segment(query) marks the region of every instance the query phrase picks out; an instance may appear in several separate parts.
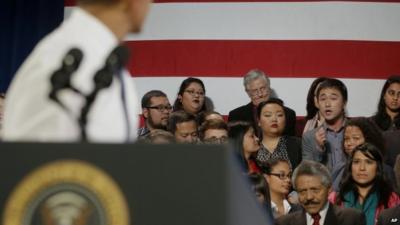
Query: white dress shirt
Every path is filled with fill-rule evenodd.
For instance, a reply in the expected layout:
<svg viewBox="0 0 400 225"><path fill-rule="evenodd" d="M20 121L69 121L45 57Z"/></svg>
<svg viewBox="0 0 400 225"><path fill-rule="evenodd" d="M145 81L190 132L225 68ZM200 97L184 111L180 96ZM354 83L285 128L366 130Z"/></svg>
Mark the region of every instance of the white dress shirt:
<svg viewBox="0 0 400 225"><path fill-rule="evenodd" d="M329 206L329 205L328 201L319 213L321 217L318 224L323 225L326 217ZM306 213L306 215L307 225L312 225L314 221L313 220L312 216L308 213Z"/></svg>
<svg viewBox="0 0 400 225"><path fill-rule="evenodd" d="M69 50L74 47L79 48L83 53L83 59L76 73L72 75L71 83L79 90L86 94L91 92L93 88L93 76L103 65L110 52L119 44L114 34L100 21L82 9L76 8L69 19L63 22L58 28L41 40L30 55L19 69L7 92L3 128L3 139L10 141L75 141L80 140L80 130L76 119L79 115L84 102L83 97L69 90L59 92L59 98L71 112L70 115L48 97L51 89L50 77L61 65L61 61ZM127 136L126 127L126 120L121 99L120 81L115 77L110 87L99 92L97 97L88 116L87 133L89 141L102 142L124 142ZM136 137L139 110L137 96L133 81L126 70L123 75L131 135L129 139L133 141Z"/></svg>

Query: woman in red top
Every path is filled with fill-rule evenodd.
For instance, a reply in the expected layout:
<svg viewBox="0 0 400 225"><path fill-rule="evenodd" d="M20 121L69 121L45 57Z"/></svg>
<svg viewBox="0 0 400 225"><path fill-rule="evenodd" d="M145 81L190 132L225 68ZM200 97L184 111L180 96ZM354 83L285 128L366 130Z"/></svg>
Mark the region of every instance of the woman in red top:
<svg viewBox="0 0 400 225"><path fill-rule="evenodd" d="M383 171L383 158L380 150L372 144L365 143L356 147L351 154L351 155L345 170L344 176L340 185L340 189L338 193L332 192L329 197L331 203L346 207L359 209L361 211L365 214L367 225L374 225L381 211L385 208L391 208L400 204L400 197L392 190L392 186L387 181Z"/></svg>
<svg viewBox="0 0 400 225"><path fill-rule="evenodd" d="M258 150L260 149L259 140L256 135L253 127L250 123L242 121L236 121L228 124L229 128L228 135L232 140L235 152L246 173L259 173L260 169L255 162L255 156Z"/></svg>

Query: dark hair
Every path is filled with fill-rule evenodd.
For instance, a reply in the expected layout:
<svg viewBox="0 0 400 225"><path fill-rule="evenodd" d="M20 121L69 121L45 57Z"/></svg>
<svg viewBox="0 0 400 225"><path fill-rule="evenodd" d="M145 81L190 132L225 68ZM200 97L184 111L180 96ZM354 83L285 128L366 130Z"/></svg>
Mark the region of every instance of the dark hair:
<svg viewBox="0 0 400 225"><path fill-rule="evenodd" d="M173 111L176 111L183 110L182 102L179 100L178 95L183 96L184 93L188 86L193 83L195 83L199 84L203 89L205 95L206 91L204 84L201 80L197 78L190 77L184 80L183 80L180 86L179 90L177 94L177 97L174 103L173 107ZM200 111L206 111L206 107L205 100Z"/></svg>
<svg viewBox="0 0 400 225"><path fill-rule="evenodd" d="M327 78L327 79L320 83L320 84L317 90L317 98L322 90L325 89L330 88L338 90L341 94L345 103L348 99L348 94L347 89L344 83L341 81L337 79L331 78Z"/></svg>
<svg viewBox="0 0 400 225"><path fill-rule="evenodd" d="M268 185L265 179L261 174L257 173L250 173L248 176L250 183L250 184L252 188L255 193L261 193L264 197L265 201L266 201L270 198L269 195Z"/></svg>
<svg viewBox="0 0 400 225"><path fill-rule="evenodd" d="M141 107L144 108L150 106L151 100L154 97L167 97L167 95L163 92L159 90L152 90L143 95L143 96L141 100Z"/></svg>
<svg viewBox="0 0 400 225"><path fill-rule="evenodd" d="M337 204L341 204L341 202L345 201L345 193L352 192L356 196L355 200L357 200L359 195L356 183L353 179L352 174L352 164L355 153L360 152L367 157L372 160L376 161L377 165L377 172L373 182L372 187L367 195L367 196L371 193L376 192L378 196L378 205L383 204L387 208L388 201L391 194L393 190L391 185L386 179L384 175L383 166L383 157L379 149L375 146L367 142L356 147L351 154L350 158L347 162L342 180L340 185L340 189Z"/></svg>
<svg viewBox="0 0 400 225"><path fill-rule="evenodd" d="M257 115L260 120L262 110L264 107L265 106L269 104L275 104L279 105L284 111L284 107L283 102L281 99L277 98L271 98L266 101L261 102L257 107Z"/></svg>
<svg viewBox="0 0 400 225"><path fill-rule="evenodd" d="M350 126L354 126L359 128L364 136L365 142L369 142L375 146L381 151L382 155L385 155L385 142L382 134L377 126L374 122L367 118L363 117L359 117L357 118L353 118L347 121L346 126L345 124L345 129Z"/></svg>
<svg viewBox="0 0 400 225"><path fill-rule="evenodd" d="M266 174L270 174L272 170L278 163L282 162L286 163L290 166L291 165L290 162L284 159L278 158L273 158L264 162L259 165L262 172L262 173Z"/></svg>
<svg viewBox="0 0 400 225"><path fill-rule="evenodd" d="M220 120L210 120L206 121L200 126L199 131L199 135L201 140L205 139L204 138L204 135L207 130L212 129L220 130L224 130L228 131L228 127L226 123L224 121Z"/></svg>
<svg viewBox="0 0 400 225"><path fill-rule="evenodd" d="M388 130L392 122L390 116L387 114L386 109L386 105L384 99L385 94L390 86L391 84L396 83L400 84L400 76L390 76L386 81L382 89L379 102L378 105L378 110L374 116L373 119L376 124L384 131ZM393 122L396 127L400 129L400 112L399 114L395 117Z"/></svg>
<svg viewBox="0 0 400 225"><path fill-rule="evenodd" d="M315 93L318 86L321 83L327 79L329 79L326 77L317 77L312 83L309 89L307 96L307 102L306 106L307 114L305 118L307 120L312 119L316 114L319 110L315 105L314 99L316 94Z"/></svg>
<svg viewBox="0 0 400 225"><path fill-rule="evenodd" d="M243 121L235 121L233 122L229 122L228 125L228 136L231 140L234 151L239 158L241 165L245 171L246 173L248 170L248 164L244 154L243 142L245 134L251 129L254 129L251 123Z"/></svg>
<svg viewBox="0 0 400 225"><path fill-rule="evenodd" d="M202 125L206 120L206 117L213 114L221 115L219 116L223 117L219 112L213 111L204 111L200 113L199 114L197 120L198 118L198 124Z"/></svg>
<svg viewBox="0 0 400 225"><path fill-rule="evenodd" d="M194 121L196 124L197 125L195 116L194 115L181 110L182 111L178 111L171 113L168 123L167 130L171 132L173 134L175 134L176 130L176 125L180 123L192 121Z"/></svg>

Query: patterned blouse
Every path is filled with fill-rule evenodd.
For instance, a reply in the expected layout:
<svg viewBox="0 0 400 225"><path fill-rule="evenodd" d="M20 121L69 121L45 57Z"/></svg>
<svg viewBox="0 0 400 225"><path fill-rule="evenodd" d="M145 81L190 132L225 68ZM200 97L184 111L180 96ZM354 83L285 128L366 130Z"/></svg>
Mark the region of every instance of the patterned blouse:
<svg viewBox="0 0 400 225"><path fill-rule="evenodd" d="M257 153L256 158L257 161L261 163L264 163L270 160L275 159L280 159L288 161L290 167L292 170L292 166L287 152L287 146L286 144L287 140L285 136L282 136L279 140L279 141L276 148L272 153L262 144L260 149Z"/></svg>

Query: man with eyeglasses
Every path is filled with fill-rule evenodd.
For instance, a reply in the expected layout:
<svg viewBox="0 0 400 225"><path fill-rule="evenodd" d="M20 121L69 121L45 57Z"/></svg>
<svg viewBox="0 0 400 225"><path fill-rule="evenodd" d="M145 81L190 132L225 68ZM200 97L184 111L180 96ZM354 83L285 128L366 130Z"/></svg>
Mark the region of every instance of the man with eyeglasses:
<svg viewBox="0 0 400 225"><path fill-rule="evenodd" d="M167 128L168 121L172 108L166 94L159 90L153 90L146 93L142 98L141 104L142 108L142 113L145 123L144 127L138 128L138 138L142 138L149 134L152 130L157 129L166 130Z"/></svg>
<svg viewBox="0 0 400 225"><path fill-rule="evenodd" d="M266 101L271 97L272 93L270 86L270 80L263 71L257 69L253 69L247 73L244 77L243 82L245 90L251 101L251 102L246 105L241 106L229 112L228 121L244 121L251 122L256 128L258 123L257 107L261 102ZM296 115L295 111L287 107L284 107L286 119L285 128L283 134L288 135L294 136L296 133Z"/></svg>
<svg viewBox="0 0 400 225"><path fill-rule="evenodd" d="M331 189L332 181L331 176L327 168L323 164L313 161L304 160L294 171L292 177L292 183L294 188L298 193L299 201L303 208L303 210L294 212L280 217L276 220L275 225L366 225L364 214L360 211L353 208L341 208L328 202L328 195Z"/></svg>
<svg viewBox="0 0 400 225"><path fill-rule="evenodd" d="M200 138L203 143L208 144L226 144L228 141L228 129L227 124L222 120L216 119L212 119L206 121L201 125L199 135L200 133Z"/></svg>

